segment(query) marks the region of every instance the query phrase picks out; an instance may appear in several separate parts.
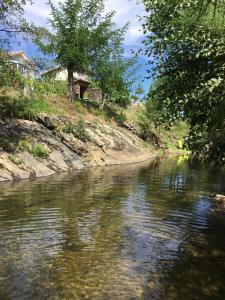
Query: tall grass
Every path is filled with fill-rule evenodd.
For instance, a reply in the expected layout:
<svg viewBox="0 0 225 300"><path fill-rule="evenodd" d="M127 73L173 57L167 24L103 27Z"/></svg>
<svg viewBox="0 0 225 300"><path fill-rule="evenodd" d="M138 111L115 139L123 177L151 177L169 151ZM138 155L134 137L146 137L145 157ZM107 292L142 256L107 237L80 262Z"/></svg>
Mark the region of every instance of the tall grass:
<svg viewBox="0 0 225 300"><path fill-rule="evenodd" d="M51 105L45 100L36 97L32 99L25 99L22 97L18 97L0 96L0 117L11 117L25 119L30 120L34 120L39 113L43 112L49 114L58 114L62 112L57 109L57 108Z"/></svg>

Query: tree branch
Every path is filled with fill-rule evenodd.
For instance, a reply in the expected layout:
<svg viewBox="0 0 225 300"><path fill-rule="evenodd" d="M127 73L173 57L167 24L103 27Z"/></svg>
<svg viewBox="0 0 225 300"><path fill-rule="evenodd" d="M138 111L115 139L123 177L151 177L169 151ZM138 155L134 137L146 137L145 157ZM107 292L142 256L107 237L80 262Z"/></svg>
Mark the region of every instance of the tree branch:
<svg viewBox="0 0 225 300"><path fill-rule="evenodd" d="M23 31L22 29L0 29L0 32L13 33L19 33Z"/></svg>

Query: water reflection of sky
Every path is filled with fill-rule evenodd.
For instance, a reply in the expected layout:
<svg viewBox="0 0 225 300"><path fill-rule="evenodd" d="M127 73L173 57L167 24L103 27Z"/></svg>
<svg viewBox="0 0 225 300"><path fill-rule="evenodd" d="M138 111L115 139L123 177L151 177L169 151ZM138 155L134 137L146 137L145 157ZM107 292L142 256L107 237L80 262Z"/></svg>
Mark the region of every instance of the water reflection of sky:
<svg viewBox="0 0 225 300"><path fill-rule="evenodd" d="M181 256L185 248L198 244L204 245L209 224L208 219L212 212L211 208L212 202L207 198L204 186L199 179L201 174L196 171L195 178L191 177L193 172L187 165L178 167L173 161L148 167L123 167L108 170L82 172L78 175L65 177L60 180L27 185L25 193L19 187L14 199L12 191L16 187L8 188L0 200L0 276L3 280L0 286L0 298L16 298L29 299L37 295L41 299L73 298L74 290L81 299L84 292L89 299L120 299L141 298L141 290L148 287L149 282L160 290L160 281L165 269L172 269ZM37 197L43 201L37 202Z"/></svg>
<svg viewBox="0 0 225 300"><path fill-rule="evenodd" d="M186 183L186 178L184 174L182 172L171 177L170 175L164 176L162 181L162 185L164 189L172 189L177 192L183 191L185 187Z"/></svg>

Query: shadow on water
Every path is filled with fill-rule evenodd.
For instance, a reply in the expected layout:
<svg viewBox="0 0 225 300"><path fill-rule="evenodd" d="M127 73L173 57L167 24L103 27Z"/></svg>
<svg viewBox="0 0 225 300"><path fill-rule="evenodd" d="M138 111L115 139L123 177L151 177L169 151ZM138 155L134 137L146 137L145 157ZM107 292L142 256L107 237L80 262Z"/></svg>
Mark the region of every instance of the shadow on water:
<svg viewBox="0 0 225 300"><path fill-rule="evenodd" d="M0 184L0 299L185 299L224 299L225 242L223 238L225 226L224 216L213 212L214 203L207 197L210 192L224 189L223 183L224 173L212 170L207 166L191 160L183 162L174 160L159 160L131 165L81 170L70 174L63 174L33 181Z"/></svg>
<svg viewBox="0 0 225 300"><path fill-rule="evenodd" d="M162 280L162 288L164 299L186 299L194 300L223 299L225 294L224 280L221 279L225 277L225 243L223 237L225 230L225 217L217 212L216 214L212 215L209 214L206 223L205 228L198 229L198 231L190 230L188 240L182 243L176 259L173 263L173 267L164 271L164 277Z"/></svg>

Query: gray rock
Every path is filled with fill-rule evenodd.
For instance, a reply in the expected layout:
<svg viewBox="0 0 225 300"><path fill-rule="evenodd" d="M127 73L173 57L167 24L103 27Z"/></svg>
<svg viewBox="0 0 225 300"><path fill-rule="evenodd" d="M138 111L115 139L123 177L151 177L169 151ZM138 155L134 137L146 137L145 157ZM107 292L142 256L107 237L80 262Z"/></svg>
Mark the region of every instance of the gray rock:
<svg viewBox="0 0 225 300"><path fill-rule="evenodd" d="M31 171L30 173L35 175L35 177L43 177L51 175L55 173L54 171L47 167L45 165L41 160L37 159L31 155L31 154L26 151L23 154L23 164L25 167L25 168L30 170Z"/></svg>
<svg viewBox="0 0 225 300"><path fill-rule="evenodd" d="M59 125L60 123L58 117L54 116L51 116L44 113L39 113L41 114L38 114L37 118L36 118L38 122L45 126L47 128L51 130L52 130L56 129Z"/></svg>
<svg viewBox="0 0 225 300"><path fill-rule="evenodd" d="M102 124L97 128L86 121L84 125L89 138L85 143L71 134L64 133L62 129L69 123L74 123L74 119L64 117L50 116L43 114L38 115L38 122L34 122L26 120L8 120L0 121L0 131L4 136L4 141L9 141L11 146L8 149L0 146L0 181L48 176L58 172L63 172L72 169L81 169L87 166L99 166L139 162L155 156L139 138L127 129L112 125ZM27 151L22 152L19 146L21 140L27 140L32 146L41 145L48 151L49 155L46 159L37 158ZM21 164L16 164L9 159L12 152L22 160ZM60 130L55 131L56 126Z"/></svg>

